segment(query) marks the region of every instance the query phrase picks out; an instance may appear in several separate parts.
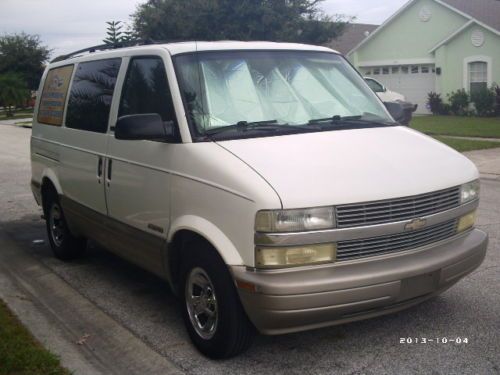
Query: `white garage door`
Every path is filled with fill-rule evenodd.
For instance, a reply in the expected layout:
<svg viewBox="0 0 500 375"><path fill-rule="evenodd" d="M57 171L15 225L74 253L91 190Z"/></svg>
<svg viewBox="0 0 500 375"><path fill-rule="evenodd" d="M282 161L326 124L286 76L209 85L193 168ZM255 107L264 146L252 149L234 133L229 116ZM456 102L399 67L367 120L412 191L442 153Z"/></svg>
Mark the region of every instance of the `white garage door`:
<svg viewBox="0 0 500 375"><path fill-rule="evenodd" d="M403 94L408 101L418 105L417 114L426 114L430 113L427 107L427 100L428 92L435 91L435 69L434 65L405 65L403 66L390 66L367 68L364 69L364 74L377 80L386 86L390 90Z"/></svg>

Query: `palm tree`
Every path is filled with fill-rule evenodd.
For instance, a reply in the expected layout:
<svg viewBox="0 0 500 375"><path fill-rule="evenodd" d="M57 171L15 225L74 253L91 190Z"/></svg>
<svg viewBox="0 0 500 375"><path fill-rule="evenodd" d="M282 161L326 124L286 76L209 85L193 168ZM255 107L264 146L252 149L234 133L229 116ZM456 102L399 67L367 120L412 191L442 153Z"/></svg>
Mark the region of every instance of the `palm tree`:
<svg viewBox="0 0 500 375"><path fill-rule="evenodd" d="M22 105L29 95L29 91L24 80L18 75L14 73L6 72L8 73L0 74L0 101L7 110L7 117L13 117L12 108L18 105Z"/></svg>

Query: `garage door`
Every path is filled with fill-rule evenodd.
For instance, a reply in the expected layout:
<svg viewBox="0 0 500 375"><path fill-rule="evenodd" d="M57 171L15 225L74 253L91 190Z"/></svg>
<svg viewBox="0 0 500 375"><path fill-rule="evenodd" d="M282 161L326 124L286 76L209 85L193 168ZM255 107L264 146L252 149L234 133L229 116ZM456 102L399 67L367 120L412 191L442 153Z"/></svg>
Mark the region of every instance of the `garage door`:
<svg viewBox="0 0 500 375"><path fill-rule="evenodd" d="M435 69L434 65L404 65L402 66L390 66L367 68L364 69L364 74L377 80L386 86L390 90L403 94L408 101L418 105L417 114L426 114L430 113L427 107L427 100L428 92L435 91Z"/></svg>

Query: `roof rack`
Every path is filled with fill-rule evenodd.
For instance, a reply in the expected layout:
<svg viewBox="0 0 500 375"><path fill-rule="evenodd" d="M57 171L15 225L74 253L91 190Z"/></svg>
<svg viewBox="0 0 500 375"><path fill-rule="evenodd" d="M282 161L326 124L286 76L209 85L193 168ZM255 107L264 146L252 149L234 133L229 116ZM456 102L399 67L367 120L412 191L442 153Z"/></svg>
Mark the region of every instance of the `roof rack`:
<svg viewBox="0 0 500 375"><path fill-rule="evenodd" d="M111 44L103 44L85 48L72 52L68 54L58 56L51 61L51 63L62 61L72 58L79 54L86 52L93 53L97 51L101 51L117 49L138 46L145 45L160 44L176 42L180 42L181 40L158 41L151 39L140 39L127 42L122 42Z"/></svg>

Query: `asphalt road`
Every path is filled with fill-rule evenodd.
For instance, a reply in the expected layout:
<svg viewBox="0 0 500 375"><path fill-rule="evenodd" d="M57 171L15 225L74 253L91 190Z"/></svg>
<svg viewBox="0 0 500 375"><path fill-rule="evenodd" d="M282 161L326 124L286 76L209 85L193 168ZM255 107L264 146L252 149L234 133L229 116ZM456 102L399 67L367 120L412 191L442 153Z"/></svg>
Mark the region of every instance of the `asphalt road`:
<svg viewBox="0 0 500 375"><path fill-rule="evenodd" d="M259 336L248 352L234 359L216 362L204 358L191 345L183 326L176 299L172 296L164 282L100 248L92 246L85 258L73 263L63 263L53 258L47 244L34 244L33 240L46 239L43 221L29 189L30 170L29 161L29 130L0 124L0 229L31 255L154 350L163 355L188 374L411 374L500 374L500 254L500 181L483 179L478 226L490 234L490 244L486 259L480 268L439 297L411 309L389 316L313 331L274 337ZM436 343L400 344L400 338L455 339L467 339L469 343Z"/></svg>

